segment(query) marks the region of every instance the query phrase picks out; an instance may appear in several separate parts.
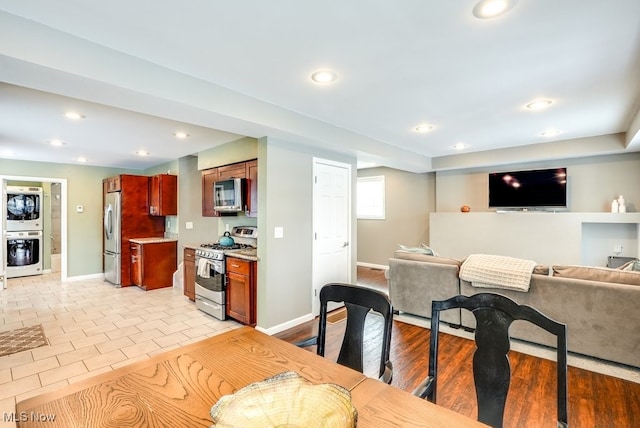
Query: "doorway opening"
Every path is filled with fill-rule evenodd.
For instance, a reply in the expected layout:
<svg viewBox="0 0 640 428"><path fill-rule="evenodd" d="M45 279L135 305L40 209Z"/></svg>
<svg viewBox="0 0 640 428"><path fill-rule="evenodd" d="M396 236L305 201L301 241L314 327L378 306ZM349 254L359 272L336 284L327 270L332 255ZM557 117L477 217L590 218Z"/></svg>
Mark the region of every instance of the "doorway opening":
<svg viewBox="0 0 640 428"><path fill-rule="evenodd" d="M7 209L7 185L14 182L21 183L41 183L48 192L46 204L47 208L44 212L46 225L44 229L42 246L46 249L46 264L53 273L55 268L60 274L60 281L67 281L67 180L58 178L25 176L14 176L2 175L0 177L2 188L2 198L0 198L0 210L3 214L2 221L2 229L3 237L6 238L7 232L7 218L5 214ZM3 244L0 248L1 262L0 266L1 284L0 290L6 288L7 270L7 250Z"/></svg>

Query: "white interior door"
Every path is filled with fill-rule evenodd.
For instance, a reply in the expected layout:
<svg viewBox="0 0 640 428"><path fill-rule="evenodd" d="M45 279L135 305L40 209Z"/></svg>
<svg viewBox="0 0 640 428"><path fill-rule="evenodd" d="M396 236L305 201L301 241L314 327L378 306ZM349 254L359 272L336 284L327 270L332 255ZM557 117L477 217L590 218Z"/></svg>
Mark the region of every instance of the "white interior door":
<svg viewBox="0 0 640 428"><path fill-rule="evenodd" d="M351 250L350 246L351 228L351 165L317 159L314 159L313 222L314 235L313 244L313 275L312 308L314 316L319 313L319 291L324 284L331 282L351 282Z"/></svg>

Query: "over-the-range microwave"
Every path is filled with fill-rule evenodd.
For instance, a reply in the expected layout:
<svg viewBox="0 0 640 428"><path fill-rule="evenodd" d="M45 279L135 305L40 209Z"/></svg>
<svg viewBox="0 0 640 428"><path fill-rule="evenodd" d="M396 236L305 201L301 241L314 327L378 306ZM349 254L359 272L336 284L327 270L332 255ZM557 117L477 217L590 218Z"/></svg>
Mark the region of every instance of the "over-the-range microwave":
<svg viewBox="0 0 640 428"><path fill-rule="evenodd" d="M245 210L245 206L247 186L247 180L244 178L234 178L215 182L213 190L214 210L221 212L240 212Z"/></svg>

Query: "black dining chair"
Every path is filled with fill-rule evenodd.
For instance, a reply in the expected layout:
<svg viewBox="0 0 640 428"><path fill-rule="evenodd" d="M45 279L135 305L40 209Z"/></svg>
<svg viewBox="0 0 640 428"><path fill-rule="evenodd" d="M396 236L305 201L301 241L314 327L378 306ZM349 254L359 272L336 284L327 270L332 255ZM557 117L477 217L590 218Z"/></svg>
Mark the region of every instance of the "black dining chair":
<svg viewBox="0 0 640 428"><path fill-rule="evenodd" d="M509 327L514 320L525 320L542 328L557 337L557 418L559 427L568 427L567 396L567 325L554 321L530 306L518 304L509 298L498 294L488 293L481 293L469 297L461 295L442 301L432 301L432 310L428 377L414 390L413 394L435 403L436 399L438 369L437 364L440 311L461 308L472 312L476 320L475 338L476 348L473 359L473 370L478 408L478 420L493 427L499 428L503 426L504 410L511 377L510 363L507 355L510 348Z"/></svg>
<svg viewBox="0 0 640 428"><path fill-rule="evenodd" d="M337 361L340 364L363 373L365 324L366 315L371 311L377 312L383 319L383 332L380 361L378 375L380 380L390 384L393 376L393 367L389 359L393 317L393 310L390 300L387 295L374 289L355 285L339 283L330 283L323 286L320 292L320 309L318 335L295 344L301 347L317 345L317 354L324 357L326 340L328 302L344 302L346 310L346 328Z"/></svg>

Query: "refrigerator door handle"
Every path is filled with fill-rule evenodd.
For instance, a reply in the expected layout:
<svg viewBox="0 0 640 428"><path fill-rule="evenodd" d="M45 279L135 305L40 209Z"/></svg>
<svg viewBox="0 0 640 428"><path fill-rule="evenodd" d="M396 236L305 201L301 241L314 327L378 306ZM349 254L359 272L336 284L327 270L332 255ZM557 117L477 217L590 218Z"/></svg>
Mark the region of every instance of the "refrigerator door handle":
<svg viewBox="0 0 640 428"><path fill-rule="evenodd" d="M107 240L111 240L113 236L113 209L111 205L112 204L108 204L105 209L104 224L105 235Z"/></svg>

